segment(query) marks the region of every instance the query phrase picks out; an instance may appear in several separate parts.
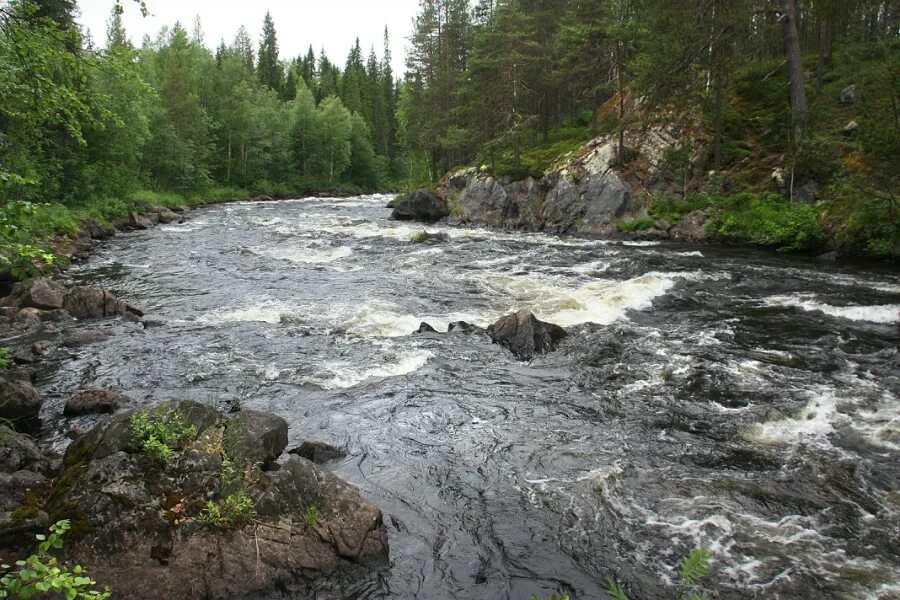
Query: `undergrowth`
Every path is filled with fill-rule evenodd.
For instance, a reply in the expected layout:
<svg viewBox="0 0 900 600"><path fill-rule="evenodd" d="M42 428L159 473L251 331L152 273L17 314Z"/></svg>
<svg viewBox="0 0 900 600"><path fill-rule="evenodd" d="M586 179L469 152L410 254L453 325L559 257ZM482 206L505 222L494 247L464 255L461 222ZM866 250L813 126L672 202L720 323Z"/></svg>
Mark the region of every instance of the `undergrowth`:
<svg viewBox="0 0 900 600"><path fill-rule="evenodd" d="M108 588L102 591L96 590L96 583L82 567L77 565L71 567L51 555L51 551L59 549L63 546L62 537L72 527L69 520L61 520L50 527L49 533L35 536L39 543L35 553L15 563L15 567L4 564L0 566L3 571L0 581L0 598L17 598L28 600L34 597L62 596L68 600L105 600L111 596Z"/></svg>
<svg viewBox="0 0 900 600"><path fill-rule="evenodd" d="M164 404L152 410L140 412L131 417L130 425L131 437L129 446L132 451L140 452L158 464L166 464L171 457L175 448L179 447L186 442L197 437L198 433L196 427L185 424L183 415L177 410L171 409Z"/></svg>

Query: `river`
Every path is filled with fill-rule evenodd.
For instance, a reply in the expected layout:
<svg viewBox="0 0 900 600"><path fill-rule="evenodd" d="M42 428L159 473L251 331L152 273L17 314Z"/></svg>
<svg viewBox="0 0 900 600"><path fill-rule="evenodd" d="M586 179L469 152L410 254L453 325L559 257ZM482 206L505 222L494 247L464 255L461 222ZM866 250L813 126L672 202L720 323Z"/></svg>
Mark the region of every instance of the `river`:
<svg viewBox="0 0 900 600"><path fill-rule="evenodd" d="M347 447L348 457L328 466L383 509L391 547L391 567L361 583L345 598L526 599L567 588L576 600L604 599L603 581L612 574L625 584L634 600L674 598L675 565L692 547L707 546L715 557L707 588L718 598L900 598L900 333L900 273L881 267L856 268L748 250L600 240L437 226L422 244L409 241L422 225L389 221L386 196L214 205L192 212L187 222L116 237L69 274L76 281L105 286L145 308L149 323L117 325L114 337L78 350L72 359L42 369L45 416L58 415L67 396L82 385L118 386L141 402L185 398L275 412L289 421L292 445L312 438ZM442 331L456 319L483 326L523 306L571 333L558 351L524 364L480 334L410 335L424 320ZM69 424L50 418L60 444Z"/></svg>

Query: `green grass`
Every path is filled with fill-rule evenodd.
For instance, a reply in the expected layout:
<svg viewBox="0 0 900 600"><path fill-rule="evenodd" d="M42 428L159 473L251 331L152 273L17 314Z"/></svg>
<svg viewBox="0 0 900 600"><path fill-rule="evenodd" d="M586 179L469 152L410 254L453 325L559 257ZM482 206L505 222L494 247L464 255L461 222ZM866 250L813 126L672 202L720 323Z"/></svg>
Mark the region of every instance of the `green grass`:
<svg viewBox="0 0 900 600"><path fill-rule="evenodd" d="M642 217L629 220L617 222L617 226L620 231L633 232L641 231L651 229L654 224L654 220L647 217Z"/></svg>

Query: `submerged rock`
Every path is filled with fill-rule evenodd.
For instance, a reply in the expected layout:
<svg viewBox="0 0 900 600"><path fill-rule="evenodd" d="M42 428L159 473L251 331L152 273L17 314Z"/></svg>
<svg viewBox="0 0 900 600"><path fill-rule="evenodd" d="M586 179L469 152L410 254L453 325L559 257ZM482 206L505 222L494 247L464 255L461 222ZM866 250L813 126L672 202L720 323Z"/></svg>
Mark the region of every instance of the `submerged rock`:
<svg viewBox="0 0 900 600"><path fill-rule="evenodd" d="M560 326L538 320L529 310L521 310L503 317L487 328L487 332L495 343L502 345L509 350L520 360L529 360L539 354L545 354L554 350L567 335L566 331Z"/></svg>
<svg viewBox="0 0 900 600"><path fill-rule="evenodd" d="M404 197L396 199L393 203L393 209L391 217L396 220L414 220L429 223L442 219L450 214L446 202L427 189L421 189Z"/></svg>
<svg viewBox="0 0 900 600"><path fill-rule="evenodd" d="M484 328L478 326L464 321L456 321L448 323L448 333L454 332L467 333L476 333L485 332Z"/></svg>
<svg viewBox="0 0 900 600"><path fill-rule="evenodd" d="M323 442L315 441L305 441L299 447L289 450L289 454L295 455L308 460L316 464L324 464L332 460L343 458L347 455L345 451L332 445Z"/></svg>
<svg viewBox="0 0 900 600"><path fill-rule="evenodd" d="M181 422L202 433L195 440L187 439L176 445L167 461L160 463L134 448L130 424L138 409L120 413L106 420L70 446L65 459L66 468L52 488L46 510L56 518L72 518L74 532L63 550L65 558L84 566L101 585L108 585L116 596L138 599L194 599L247 597L289 589L300 597L315 593L317 577L328 576L328 586L338 588L387 563L388 547L379 509L361 498L357 489L305 459L293 455L277 471L267 472L254 467L255 456L241 456L226 436L238 433L242 450L265 448L264 455L280 454L284 421L265 413L239 413L230 420L204 404L185 402L146 408L152 416L180 415ZM247 515L216 525L202 515L236 494L245 499Z"/></svg>

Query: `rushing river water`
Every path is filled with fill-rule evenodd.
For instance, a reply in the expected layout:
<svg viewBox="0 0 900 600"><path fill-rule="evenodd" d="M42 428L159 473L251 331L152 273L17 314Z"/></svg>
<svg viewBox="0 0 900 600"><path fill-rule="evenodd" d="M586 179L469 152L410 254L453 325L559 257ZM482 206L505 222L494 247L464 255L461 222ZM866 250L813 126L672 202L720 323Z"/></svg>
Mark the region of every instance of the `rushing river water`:
<svg viewBox="0 0 900 600"><path fill-rule="evenodd" d="M328 466L383 509L391 547L391 567L359 585L349 598L526 599L566 588L575 600L604 599L603 582L611 574L626 584L634 600L673 599L676 562L693 547L708 546L715 558L708 587L716 598L900 598L900 334L900 275L894 270L862 270L749 251L593 240L437 226L426 228L439 235L421 244L409 240L422 226L389 221L384 196L224 205L192 212L188 222L115 238L71 276L106 287L146 308L151 324L118 326L114 337L79 350L76 358L42 372L47 414L58 414L66 396L82 385L117 386L142 402L178 397L272 411L289 420L292 444L311 438L347 447L350 456ZM560 350L527 364L477 334L410 335L423 320L442 330L455 319L483 325L522 306L571 332Z"/></svg>

